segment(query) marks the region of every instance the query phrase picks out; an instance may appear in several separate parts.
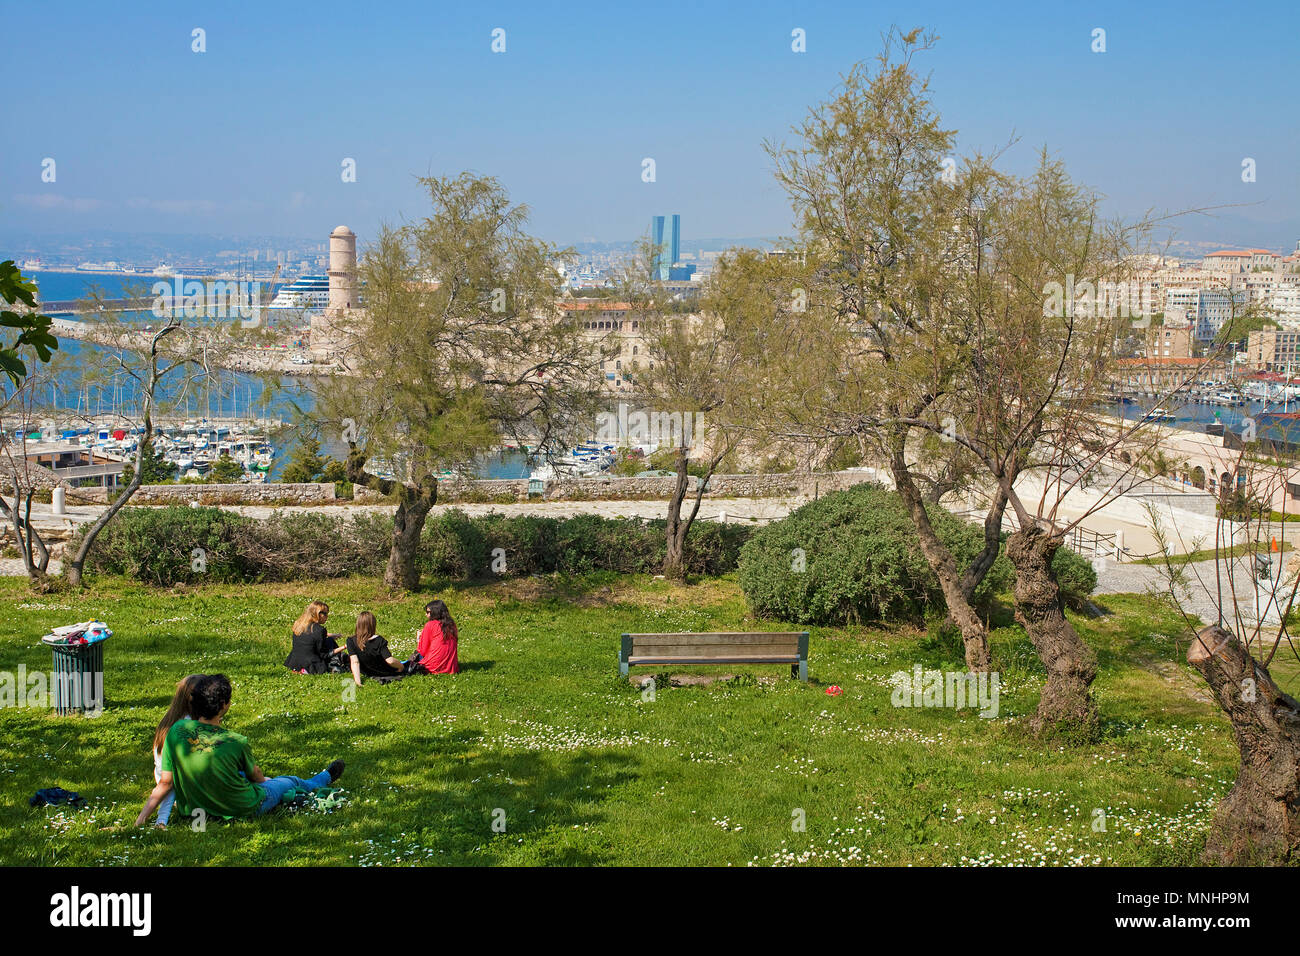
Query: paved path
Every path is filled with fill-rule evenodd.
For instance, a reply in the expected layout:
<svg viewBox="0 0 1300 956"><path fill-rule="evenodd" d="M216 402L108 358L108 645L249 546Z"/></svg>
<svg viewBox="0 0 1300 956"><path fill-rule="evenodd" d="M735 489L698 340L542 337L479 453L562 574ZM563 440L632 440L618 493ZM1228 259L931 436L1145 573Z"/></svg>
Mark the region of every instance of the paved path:
<svg viewBox="0 0 1300 956"><path fill-rule="evenodd" d="M1178 602L1183 611L1208 623L1216 621L1219 616L1218 607L1223 606L1226 619L1234 620L1239 615L1252 624L1256 619L1256 580L1253 573L1253 556L1219 560L1216 578L1216 561L1212 559L1188 564L1184 571L1186 587L1177 591ZM1157 593L1168 595L1170 588L1168 573L1165 568L1157 566L1119 563L1109 560L1099 567L1096 595L1127 593ZM1276 601L1286 602L1290 594L1291 584L1278 585L1266 581L1259 590L1260 599L1267 607L1272 590L1276 587ZM1276 573L1279 555L1272 555Z"/></svg>

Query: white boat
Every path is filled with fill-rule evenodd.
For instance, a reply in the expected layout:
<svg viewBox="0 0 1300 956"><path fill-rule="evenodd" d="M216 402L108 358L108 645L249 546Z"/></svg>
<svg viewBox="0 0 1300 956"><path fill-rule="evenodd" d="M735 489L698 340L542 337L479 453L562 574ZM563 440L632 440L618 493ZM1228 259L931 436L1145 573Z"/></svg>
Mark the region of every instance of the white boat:
<svg viewBox="0 0 1300 956"><path fill-rule="evenodd" d="M292 283L281 288L267 308L273 310L323 310L328 306L329 292L329 275L304 275Z"/></svg>
<svg viewBox="0 0 1300 956"><path fill-rule="evenodd" d="M1168 412L1163 406L1157 406L1143 415L1141 421L1145 423L1158 423L1171 422L1175 421L1175 416Z"/></svg>

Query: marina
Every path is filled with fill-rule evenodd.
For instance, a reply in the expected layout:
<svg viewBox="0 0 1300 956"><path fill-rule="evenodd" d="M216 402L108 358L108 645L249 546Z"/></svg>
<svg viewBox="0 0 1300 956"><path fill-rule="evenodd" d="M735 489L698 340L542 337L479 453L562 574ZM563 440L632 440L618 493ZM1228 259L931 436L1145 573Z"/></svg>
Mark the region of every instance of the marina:
<svg viewBox="0 0 1300 956"><path fill-rule="evenodd" d="M155 424L153 446L173 468L172 479L204 480L224 456L243 466L239 482L259 483L266 481L277 460L276 438L288 425L279 419L171 419ZM103 418L89 423L71 424L49 420L13 429L2 436L5 442L23 443L23 456L30 462L44 466L72 484L116 486L125 464L133 463L145 428L116 418Z"/></svg>

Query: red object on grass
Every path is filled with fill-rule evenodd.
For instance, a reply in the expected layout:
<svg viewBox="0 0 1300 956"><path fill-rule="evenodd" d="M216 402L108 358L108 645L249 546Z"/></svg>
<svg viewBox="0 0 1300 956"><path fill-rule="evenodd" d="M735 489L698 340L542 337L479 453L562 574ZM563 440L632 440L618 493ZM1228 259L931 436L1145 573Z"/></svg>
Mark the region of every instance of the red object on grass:
<svg viewBox="0 0 1300 956"><path fill-rule="evenodd" d="M842 689L837 685L831 685L826 690L826 694L832 696L841 696L843 693Z"/></svg>

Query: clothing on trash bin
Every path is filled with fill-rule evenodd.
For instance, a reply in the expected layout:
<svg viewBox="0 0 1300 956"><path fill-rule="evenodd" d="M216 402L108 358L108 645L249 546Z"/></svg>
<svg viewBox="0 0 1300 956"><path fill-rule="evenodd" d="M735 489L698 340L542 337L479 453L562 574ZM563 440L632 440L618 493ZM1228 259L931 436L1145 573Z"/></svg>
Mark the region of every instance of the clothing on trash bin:
<svg viewBox="0 0 1300 956"><path fill-rule="evenodd" d="M81 645L105 640L113 634L104 622L98 621L87 621L52 629L51 636L58 639L57 643Z"/></svg>
<svg viewBox="0 0 1300 956"><path fill-rule="evenodd" d="M29 800L29 805L33 807L48 805L56 805L69 804L75 808L79 809L85 806L87 801L77 793L57 787L38 790Z"/></svg>

